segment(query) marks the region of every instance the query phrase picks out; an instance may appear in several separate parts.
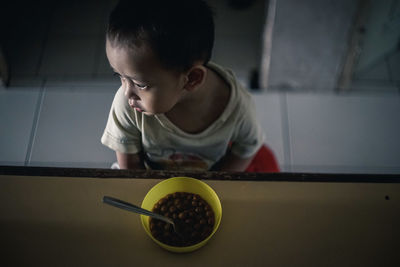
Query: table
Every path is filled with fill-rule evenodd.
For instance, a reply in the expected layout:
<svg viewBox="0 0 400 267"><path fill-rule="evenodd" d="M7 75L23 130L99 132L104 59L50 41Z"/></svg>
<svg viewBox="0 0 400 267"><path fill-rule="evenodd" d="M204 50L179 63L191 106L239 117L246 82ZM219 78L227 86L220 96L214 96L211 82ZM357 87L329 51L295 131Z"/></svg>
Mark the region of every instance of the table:
<svg viewBox="0 0 400 267"><path fill-rule="evenodd" d="M259 174L221 173L189 173L192 177L201 178L215 190L221 200L223 212L220 228L208 244L199 250L188 254L176 254L168 252L159 247L145 234L138 215L105 205L100 201L104 195L114 196L130 202L140 204L148 190L162 179L179 173L50 168L0 167L0 215L1 257L3 266L304 266L400 266L400 229L400 178L395 175L335 175L313 174Z"/></svg>

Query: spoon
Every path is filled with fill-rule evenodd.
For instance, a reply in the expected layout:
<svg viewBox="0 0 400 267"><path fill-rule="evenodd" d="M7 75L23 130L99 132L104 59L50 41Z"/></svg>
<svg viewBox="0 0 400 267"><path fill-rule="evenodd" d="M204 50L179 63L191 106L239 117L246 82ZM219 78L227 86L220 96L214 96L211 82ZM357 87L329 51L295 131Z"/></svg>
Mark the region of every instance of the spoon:
<svg viewBox="0 0 400 267"><path fill-rule="evenodd" d="M177 227L172 219L152 212L142 208L135 205L110 196L104 196L103 198L103 202L112 206L116 207L130 211L140 214L152 217L159 220L163 221L172 225L175 232L179 235L180 235L178 231Z"/></svg>

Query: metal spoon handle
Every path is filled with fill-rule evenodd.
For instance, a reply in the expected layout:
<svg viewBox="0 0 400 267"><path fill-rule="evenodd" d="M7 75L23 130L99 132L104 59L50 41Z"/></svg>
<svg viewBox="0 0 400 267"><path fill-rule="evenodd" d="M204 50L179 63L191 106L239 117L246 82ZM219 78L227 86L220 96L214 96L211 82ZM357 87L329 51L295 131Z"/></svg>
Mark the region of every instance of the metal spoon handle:
<svg viewBox="0 0 400 267"><path fill-rule="evenodd" d="M167 222L167 223L174 224L174 222L170 219L164 216L154 213L142 208L130 203L108 196L104 196L103 198L103 202L110 205L123 209L130 211L148 216Z"/></svg>

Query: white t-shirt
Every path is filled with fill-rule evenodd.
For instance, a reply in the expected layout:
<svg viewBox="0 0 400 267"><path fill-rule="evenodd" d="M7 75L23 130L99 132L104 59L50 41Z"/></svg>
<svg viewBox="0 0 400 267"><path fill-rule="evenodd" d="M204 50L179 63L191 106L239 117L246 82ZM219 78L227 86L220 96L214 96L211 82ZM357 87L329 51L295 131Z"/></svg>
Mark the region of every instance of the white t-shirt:
<svg viewBox="0 0 400 267"><path fill-rule="evenodd" d="M116 151L124 153L135 153L142 152L145 157L146 166L153 169L180 170L208 170L225 155L230 145L232 153L241 158L248 158L254 155L264 142L264 137L260 126L256 119L255 112L255 106L250 94L237 81L232 72L210 62L207 66L216 72L230 85L230 99L225 109L218 119L202 132L194 134L184 132L172 123L164 114L152 115L146 115L133 109L129 105L122 86L117 92L113 101L108 120L101 142L106 146Z"/></svg>

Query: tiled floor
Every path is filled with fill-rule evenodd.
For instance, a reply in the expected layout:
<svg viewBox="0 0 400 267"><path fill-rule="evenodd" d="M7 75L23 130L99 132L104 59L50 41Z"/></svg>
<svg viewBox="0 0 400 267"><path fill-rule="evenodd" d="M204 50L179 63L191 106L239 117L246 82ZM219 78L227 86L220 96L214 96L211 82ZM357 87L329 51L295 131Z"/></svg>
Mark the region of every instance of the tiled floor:
<svg viewBox="0 0 400 267"><path fill-rule="evenodd" d="M28 42L21 42L22 37L15 32L11 41L15 46L11 54L13 77L11 88L0 88L0 165L88 167L108 168L115 159L114 153L101 145L100 140L106 121L113 96L118 86L118 81L113 80L104 53L104 38L101 30L106 22L101 18L115 1L105 1L68 2L69 12L64 13L63 2L45 7L43 18L53 22L49 24L37 20L35 28L38 32L27 31ZM253 92L258 117L267 137L266 142L274 151L283 171L326 172L341 172L400 173L400 98L398 94L362 95L307 94ZM234 41L235 36L231 34L217 44L215 58L220 62L234 65L246 61L243 66L252 67L257 59L257 54L232 58L226 56L230 49L245 47L255 51L254 42ZM239 78L246 82L246 71L238 70ZM88 13L99 19L95 22L89 18ZM70 19L67 15L74 13L74 19Z"/></svg>
<svg viewBox="0 0 400 267"><path fill-rule="evenodd" d="M11 91L0 90L0 143L0 164L23 165L27 163L27 157L31 146L32 134L35 124L37 109L40 104L41 88L27 87L22 88L17 88Z"/></svg>
<svg viewBox="0 0 400 267"><path fill-rule="evenodd" d="M108 149L100 144L100 140L111 103L115 92L118 86L79 86L75 87L69 86L61 87L45 87L45 89L38 119L32 151L29 162L30 165L81 167L91 166L92 167L109 167L111 162L115 160L115 155Z"/></svg>
<svg viewBox="0 0 400 267"><path fill-rule="evenodd" d="M253 93L259 119L267 138L267 143L275 153L283 171L307 172L400 173L400 117L393 114L400 114L400 98L396 95L377 95L373 96L359 95L340 96L329 94L295 94L279 93L257 94ZM115 159L114 153L100 144L101 137L114 93L118 87L117 83L61 85L40 85L36 87L14 87L0 91L0 122L1 126L0 153L0 164L9 165L88 167L108 168Z"/></svg>
<svg viewBox="0 0 400 267"><path fill-rule="evenodd" d="M341 172L400 172L400 143L399 139L400 133L400 97L396 95L349 95L345 96L331 95L321 95L293 94L287 96L288 119L291 157L291 167L298 171Z"/></svg>

